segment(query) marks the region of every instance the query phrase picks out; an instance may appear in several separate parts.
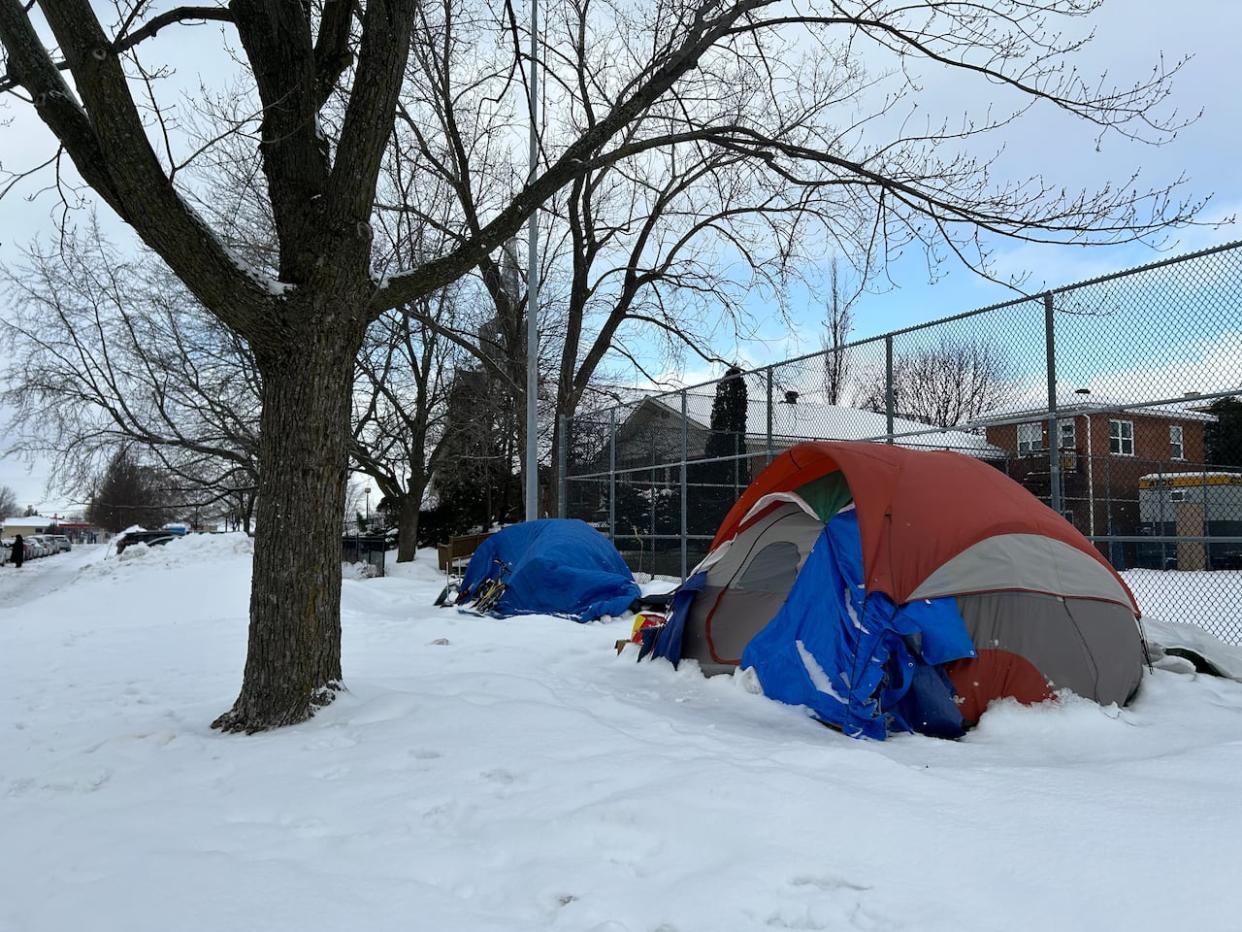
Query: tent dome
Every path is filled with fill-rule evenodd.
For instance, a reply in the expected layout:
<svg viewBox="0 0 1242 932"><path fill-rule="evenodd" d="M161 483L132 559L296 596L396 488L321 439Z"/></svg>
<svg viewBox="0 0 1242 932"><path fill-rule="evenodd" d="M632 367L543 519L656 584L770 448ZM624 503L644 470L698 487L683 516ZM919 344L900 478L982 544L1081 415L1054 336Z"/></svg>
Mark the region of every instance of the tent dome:
<svg viewBox="0 0 1242 932"><path fill-rule="evenodd" d="M751 666L768 696L810 707L819 718L853 732L880 737L893 728L952 734L973 723L994 698L1040 701L1062 688L1105 704L1129 702L1140 684L1144 654L1137 605L1128 587L1096 549L1068 522L994 467L967 456L866 443L811 442L795 446L778 457L752 483L726 517L655 647L660 656L695 659L709 673Z"/></svg>

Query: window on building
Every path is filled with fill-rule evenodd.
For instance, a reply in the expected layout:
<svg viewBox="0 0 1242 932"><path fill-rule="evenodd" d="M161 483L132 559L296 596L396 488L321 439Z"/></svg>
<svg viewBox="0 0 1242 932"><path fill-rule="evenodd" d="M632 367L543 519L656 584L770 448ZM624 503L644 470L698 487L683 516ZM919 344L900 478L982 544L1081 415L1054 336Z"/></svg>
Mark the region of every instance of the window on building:
<svg viewBox="0 0 1242 932"><path fill-rule="evenodd" d="M1184 444L1184 430L1182 426L1178 425L1174 425L1169 428L1170 440L1170 451L1172 460L1183 460L1185 451Z"/></svg>
<svg viewBox="0 0 1242 932"><path fill-rule="evenodd" d="M1134 425L1132 421L1110 420L1110 452L1115 455L1133 456L1135 452L1134 443Z"/></svg>
<svg viewBox="0 0 1242 932"><path fill-rule="evenodd" d="M1060 420L1058 424L1059 448L1073 450L1076 448L1076 431L1075 422L1072 418L1067 420Z"/></svg>
<svg viewBox="0 0 1242 932"><path fill-rule="evenodd" d="M1043 450L1044 446L1043 435L1043 423L1027 423L1017 425L1018 455L1028 455Z"/></svg>

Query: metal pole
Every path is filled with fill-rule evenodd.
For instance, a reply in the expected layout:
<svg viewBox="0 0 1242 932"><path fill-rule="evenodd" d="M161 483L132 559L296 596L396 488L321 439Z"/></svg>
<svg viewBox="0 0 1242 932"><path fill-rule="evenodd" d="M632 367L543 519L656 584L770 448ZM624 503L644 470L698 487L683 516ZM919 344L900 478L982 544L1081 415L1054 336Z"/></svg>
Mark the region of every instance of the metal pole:
<svg viewBox="0 0 1242 932"><path fill-rule="evenodd" d="M610 412L609 437L609 471L608 504L608 518L609 538L615 542L615 496L616 488L615 484L616 476L616 409L612 408Z"/></svg>
<svg viewBox="0 0 1242 932"><path fill-rule="evenodd" d="M538 444L537 440L538 368L539 339L538 328L538 299L539 281L537 209L530 216L528 223L527 365L526 458L526 520L535 520L538 516ZM538 95L538 0L531 0L530 49L530 88L529 185L533 185L536 177L538 150Z"/></svg>
<svg viewBox="0 0 1242 932"><path fill-rule="evenodd" d="M560 441L558 451L558 517L563 518L567 517L567 504L568 482L567 474L569 435L571 420L568 415L560 415Z"/></svg>
<svg viewBox="0 0 1242 932"><path fill-rule="evenodd" d="M649 495L650 499L649 520L649 538L651 547L652 561L650 573L654 578L655 550L655 545L657 529L656 524L656 516L657 488L658 476L656 466L656 430L651 431L651 462L652 466L649 476ZM640 562L643 549L640 542Z"/></svg>
<svg viewBox="0 0 1242 932"><path fill-rule="evenodd" d="M680 475L681 492L680 513L680 558L681 576L684 582L688 575L688 407L688 397L687 392L684 388L681 392L681 452Z"/></svg>
<svg viewBox="0 0 1242 932"><path fill-rule="evenodd" d="M1088 470L1089 528L1089 535L1093 537L1096 535L1095 494L1094 485L1094 449L1092 431L1094 412L1087 412L1087 448Z"/></svg>
<svg viewBox="0 0 1242 932"><path fill-rule="evenodd" d="M885 337L886 378L885 403L887 443L892 445L895 431L895 403L894 370L893 338L891 334Z"/></svg>
<svg viewBox="0 0 1242 932"><path fill-rule="evenodd" d="M1211 570L1211 538L1209 507L1208 465L1205 461L1201 466L1202 475L1200 493L1202 508L1202 525L1201 534L1209 540L1204 545L1204 570ZM1183 445L1183 455L1186 451ZM1207 460L1206 455L1202 459ZM1185 440L1183 435L1183 444Z"/></svg>
<svg viewBox="0 0 1242 932"><path fill-rule="evenodd" d="M1063 512L1059 438L1057 416L1054 311L1052 293L1044 294L1048 407L1047 427L1049 439L1050 487L1050 501L1052 509L1059 514Z"/></svg>
<svg viewBox="0 0 1242 932"><path fill-rule="evenodd" d="M773 457L773 448L774 386L774 367L768 366L766 372L766 460L769 464Z"/></svg>

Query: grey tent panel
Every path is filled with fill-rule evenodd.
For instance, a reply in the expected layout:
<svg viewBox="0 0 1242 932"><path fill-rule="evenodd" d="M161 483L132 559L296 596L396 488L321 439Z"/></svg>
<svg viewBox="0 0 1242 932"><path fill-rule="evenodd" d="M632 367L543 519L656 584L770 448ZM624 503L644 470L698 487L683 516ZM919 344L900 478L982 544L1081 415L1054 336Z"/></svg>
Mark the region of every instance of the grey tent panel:
<svg viewBox="0 0 1242 932"><path fill-rule="evenodd" d="M708 674L730 672L735 668L746 645L779 611L824 525L794 503L784 503L737 535L722 558L708 569L704 589L696 598L690 610L683 637L682 656L699 662L703 671Z"/></svg>
<svg viewBox="0 0 1242 932"><path fill-rule="evenodd" d="M1087 554L1058 540L1035 534L1014 533L989 537L950 559L929 575L910 596L910 601L974 592L985 592L1016 589L1078 598L1107 599L1127 607L1131 605L1130 596L1108 568Z"/></svg>
<svg viewBox="0 0 1242 932"><path fill-rule="evenodd" d="M1099 703L1125 705L1137 691L1141 679L1144 659L1141 635L1131 610L1108 601L1059 597L1029 592L994 592L959 596L957 602L969 632L978 650L1002 650L1024 657L1043 675L1053 690L1065 688Z"/></svg>

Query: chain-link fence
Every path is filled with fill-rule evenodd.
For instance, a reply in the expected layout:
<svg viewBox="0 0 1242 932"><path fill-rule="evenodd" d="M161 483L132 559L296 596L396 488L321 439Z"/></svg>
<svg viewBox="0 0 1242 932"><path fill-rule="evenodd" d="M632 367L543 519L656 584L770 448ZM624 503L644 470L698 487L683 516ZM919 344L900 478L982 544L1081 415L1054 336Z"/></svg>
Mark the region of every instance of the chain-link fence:
<svg viewBox="0 0 1242 932"><path fill-rule="evenodd" d="M861 440L959 452L985 460L1006 473L1073 523L1124 575L1148 616L1197 624L1227 640L1242 644L1242 244L1230 244L823 351L675 392L641 393L614 408L580 413L565 424L560 499L563 515L582 518L609 535L635 572L684 577L704 555L721 520L755 475L781 451L805 440Z"/></svg>

